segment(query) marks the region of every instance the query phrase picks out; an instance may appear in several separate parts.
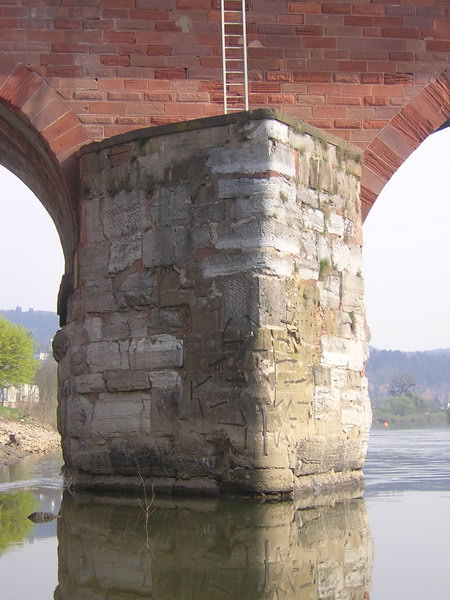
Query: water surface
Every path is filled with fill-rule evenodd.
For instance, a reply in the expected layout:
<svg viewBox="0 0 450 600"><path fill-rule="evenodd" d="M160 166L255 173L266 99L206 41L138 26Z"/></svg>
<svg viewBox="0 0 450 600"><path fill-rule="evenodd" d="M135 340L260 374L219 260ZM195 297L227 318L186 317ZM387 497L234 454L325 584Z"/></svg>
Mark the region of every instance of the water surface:
<svg viewBox="0 0 450 600"><path fill-rule="evenodd" d="M366 468L366 499L299 511L292 503L267 503L237 500L157 500L147 526L138 499L61 495L60 456L26 460L9 468L0 467L0 598L44 600L140 600L151 598L162 600L221 600L300 599L391 600L448 599L450 591L450 464L446 457L450 442L450 429L388 430L372 431ZM61 517L51 523L33 524L25 516L34 510L57 512L61 509Z"/></svg>

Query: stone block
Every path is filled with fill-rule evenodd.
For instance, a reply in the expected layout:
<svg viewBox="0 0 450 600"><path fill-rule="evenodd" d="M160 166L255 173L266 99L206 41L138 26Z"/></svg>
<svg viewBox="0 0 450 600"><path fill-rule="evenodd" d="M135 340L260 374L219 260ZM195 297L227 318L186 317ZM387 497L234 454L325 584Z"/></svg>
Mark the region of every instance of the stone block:
<svg viewBox="0 0 450 600"><path fill-rule="evenodd" d="M111 370L128 369L128 364L124 363L119 351L119 344L113 341L107 342L102 342L88 343L87 348L86 359L89 366L92 370L101 373L105 371Z"/></svg>
<svg viewBox="0 0 450 600"><path fill-rule="evenodd" d="M120 308L131 307L139 307L149 305L155 303L154 273L150 271L142 271L129 274L115 287L115 296L117 304Z"/></svg>
<svg viewBox="0 0 450 600"><path fill-rule="evenodd" d="M149 380L149 375L147 371L137 370L127 370L125 371L121 370L119 371L108 371L103 373L103 377L106 382L106 386L109 391L121 391L142 390L149 389L150 385Z"/></svg>
<svg viewBox="0 0 450 600"><path fill-rule="evenodd" d="M187 224L192 210L192 203L191 199L192 193L191 185L186 183L180 183L179 185L166 187L160 186L154 190L149 200L151 220L156 228Z"/></svg>
<svg viewBox="0 0 450 600"><path fill-rule="evenodd" d="M112 291L111 280L100 277L91 281L87 281L84 286L84 308L87 313L110 312L114 311L116 307Z"/></svg>
<svg viewBox="0 0 450 600"><path fill-rule="evenodd" d="M150 371L174 367L183 367L183 341L170 335L164 334L154 336L144 339L132 340L130 343L130 365L132 369L144 369Z"/></svg>
<svg viewBox="0 0 450 600"><path fill-rule="evenodd" d="M110 437L114 437L118 435L124 435L141 432L146 433L150 433L150 396L141 392L133 392L127 391L123 392L102 393L99 397L99 400L95 402L91 425L91 430L94 435L102 435Z"/></svg>
<svg viewBox="0 0 450 600"><path fill-rule="evenodd" d="M90 427L92 420L94 409L93 403L87 398L80 394L67 398L66 411L65 433L67 436L85 439L91 434Z"/></svg>
<svg viewBox="0 0 450 600"><path fill-rule="evenodd" d="M346 368L352 371L359 371L363 370L365 349L364 348L364 342L359 340L341 338L330 335L321 336L322 357L321 364L326 367Z"/></svg>
<svg viewBox="0 0 450 600"><path fill-rule="evenodd" d="M86 332L89 341L94 342L101 341L103 333L103 323L101 317L92 317L86 319L84 323L84 328Z"/></svg>
<svg viewBox="0 0 450 600"><path fill-rule="evenodd" d="M165 369L160 371L152 371L148 373L152 388L153 389L165 391L169 392L170 391L181 387L181 379L179 373L176 371L168 369Z"/></svg>
<svg viewBox="0 0 450 600"><path fill-rule="evenodd" d="M290 177L294 177L296 172L295 165L295 159L293 154L288 147L281 143L266 142L257 145L243 144L240 148L224 147L214 148L210 151L208 156L207 165L213 174L224 174L263 173L269 170Z"/></svg>
<svg viewBox="0 0 450 600"><path fill-rule="evenodd" d="M339 309L340 304L341 300L340 295L340 290L341 284L340 277L336 275L330 275L323 281L319 281L318 285L320 294L320 302L323 307L335 310Z"/></svg>
<svg viewBox="0 0 450 600"><path fill-rule="evenodd" d="M108 239L112 240L118 238L135 234L140 231L144 222L145 212L145 196L140 192L124 189L115 194L104 199L103 218L103 226L104 232Z"/></svg>
<svg viewBox="0 0 450 600"><path fill-rule="evenodd" d="M335 213L331 213L327 220L327 231L331 234L342 236L344 235L344 219L342 216Z"/></svg>
<svg viewBox="0 0 450 600"><path fill-rule="evenodd" d="M202 275L206 278L212 278L249 272L256 272L260 271L275 275L282 277L286 277L292 274L293 270L293 260L290 256L285 256L270 252L253 251L244 253L237 252L233 253L227 253L221 252L206 256L201 262Z"/></svg>
<svg viewBox="0 0 450 600"><path fill-rule="evenodd" d="M94 374L78 375L73 378L74 389L77 394L85 394L90 393L101 392L105 391L105 382L102 375L99 373L92 373Z"/></svg>
<svg viewBox="0 0 450 600"><path fill-rule="evenodd" d="M136 261L142 258L142 244L140 232L135 234L114 239L111 244L111 251L108 269L108 273L116 273L125 269L130 266Z"/></svg>
<svg viewBox="0 0 450 600"><path fill-rule="evenodd" d="M105 272L105 268L108 263L109 257L110 247L109 243L96 243L82 248L80 254L80 267L83 279L88 280L95 280L98 276L100 274Z"/></svg>
<svg viewBox="0 0 450 600"><path fill-rule="evenodd" d="M340 392L339 390L326 387L316 386L314 392L314 418L323 421L334 421L340 410Z"/></svg>

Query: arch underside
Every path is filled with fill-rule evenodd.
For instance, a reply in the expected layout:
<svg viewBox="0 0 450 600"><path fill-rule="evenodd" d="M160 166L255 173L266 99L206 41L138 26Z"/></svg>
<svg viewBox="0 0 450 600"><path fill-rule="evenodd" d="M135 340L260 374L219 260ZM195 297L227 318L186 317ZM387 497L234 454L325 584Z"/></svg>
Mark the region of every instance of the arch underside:
<svg viewBox="0 0 450 600"><path fill-rule="evenodd" d="M430 134L449 125L448 121L450 116L450 69L446 71L433 80L381 130L379 134L365 150L363 158L361 197L363 219L365 218L385 185L394 173L410 155Z"/></svg>

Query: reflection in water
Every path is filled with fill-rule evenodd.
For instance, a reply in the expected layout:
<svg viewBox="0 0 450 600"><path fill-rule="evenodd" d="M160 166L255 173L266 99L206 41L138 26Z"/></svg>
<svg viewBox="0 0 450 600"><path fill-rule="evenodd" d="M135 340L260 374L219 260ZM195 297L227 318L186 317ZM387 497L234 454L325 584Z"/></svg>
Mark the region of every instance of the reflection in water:
<svg viewBox="0 0 450 600"><path fill-rule="evenodd" d="M36 508L37 502L34 495L31 492L23 491L8 494L4 493L0 493L0 556L10 547L15 545L28 537L33 528L33 524L26 517Z"/></svg>
<svg viewBox="0 0 450 600"><path fill-rule="evenodd" d="M298 511L292 503L258 503L251 501L201 501L177 500L157 501L150 522L150 550L146 546L144 515L137 503L130 499L120 500L108 498L75 498L65 494L62 505L62 518L58 520L59 562L59 585L55 593L56 600L115 599L139 600L154 598L159 600L262 599L327 599L342 598L360 600L368 597L372 557L367 515L362 499L331 506Z"/></svg>

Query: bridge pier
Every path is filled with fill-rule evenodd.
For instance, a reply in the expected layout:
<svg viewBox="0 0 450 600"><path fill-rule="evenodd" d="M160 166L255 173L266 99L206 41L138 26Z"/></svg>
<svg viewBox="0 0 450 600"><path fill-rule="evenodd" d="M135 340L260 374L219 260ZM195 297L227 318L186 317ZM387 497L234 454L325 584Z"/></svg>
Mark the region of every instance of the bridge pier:
<svg viewBox="0 0 450 600"><path fill-rule="evenodd" d="M359 200L360 154L356 148L317 129L266 109L134 131L81 149L81 228L75 289L69 301L68 324L58 333L54 344L60 372L59 419L67 478L77 487L128 489L141 488L142 480L167 493L214 495L222 492L299 494L341 486L359 490L371 415L364 369L366 343L361 256L361 220Z"/></svg>

